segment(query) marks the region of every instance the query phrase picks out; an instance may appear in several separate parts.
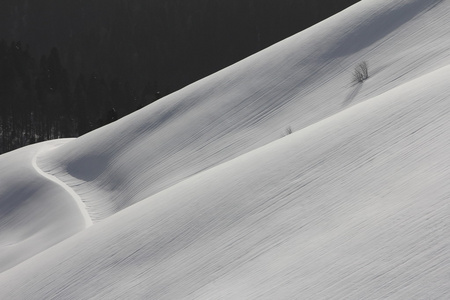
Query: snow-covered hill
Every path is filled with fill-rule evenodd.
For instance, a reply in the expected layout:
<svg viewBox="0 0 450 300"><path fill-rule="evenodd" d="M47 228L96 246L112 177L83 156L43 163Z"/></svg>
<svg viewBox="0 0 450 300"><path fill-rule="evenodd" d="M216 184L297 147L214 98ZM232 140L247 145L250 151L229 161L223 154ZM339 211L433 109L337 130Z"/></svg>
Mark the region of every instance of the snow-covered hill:
<svg viewBox="0 0 450 300"><path fill-rule="evenodd" d="M49 175L42 172L36 164L36 158L39 153L60 145L69 140L58 140L31 146L0 156L0 271L3 271L71 236L86 227L75 201L61 185L49 179Z"/></svg>
<svg viewBox="0 0 450 300"><path fill-rule="evenodd" d="M449 297L450 247L448 238L450 187L447 183L450 173L450 22L450 1L446 0L366 0L323 22L226 69L187 87L121 120L76 139L37 144L0 157L1 179L0 193L1 217L0 239L0 298L11 299L131 299L253 299L356 299L379 298L432 299ZM368 61L370 78L359 85L352 82L352 72L360 61ZM289 126L295 133L283 136Z"/></svg>

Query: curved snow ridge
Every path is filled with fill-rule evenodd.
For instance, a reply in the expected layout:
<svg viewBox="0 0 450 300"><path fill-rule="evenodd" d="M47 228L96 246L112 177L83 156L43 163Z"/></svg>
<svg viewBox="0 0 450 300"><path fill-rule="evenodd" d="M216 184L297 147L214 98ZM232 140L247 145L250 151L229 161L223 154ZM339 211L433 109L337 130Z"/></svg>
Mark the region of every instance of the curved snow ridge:
<svg viewBox="0 0 450 300"><path fill-rule="evenodd" d="M93 225L93 222L86 208L86 206L79 195L71 188L65 183L56 177L43 171L37 164L37 159L38 155L43 151L39 152L35 155L34 156L32 160L32 165L35 170L42 176L51 181L57 184L63 188L64 190L68 192L75 201L78 207L80 212L84 219L85 223L85 227L87 228Z"/></svg>

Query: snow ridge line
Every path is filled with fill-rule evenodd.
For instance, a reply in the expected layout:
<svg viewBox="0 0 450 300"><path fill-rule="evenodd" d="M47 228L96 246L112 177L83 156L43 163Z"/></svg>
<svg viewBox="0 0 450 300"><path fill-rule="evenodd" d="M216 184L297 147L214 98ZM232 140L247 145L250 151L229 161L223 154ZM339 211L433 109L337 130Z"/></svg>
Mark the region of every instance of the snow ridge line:
<svg viewBox="0 0 450 300"><path fill-rule="evenodd" d="M69 193L76 203L82 216L83 216L85 223L85 227L87 228L93 225L93 222L86 208L86 206L79 195L75 193L76 192L65 183L56 177L43 171L37 164L37 158L39 154L38 152L33 158L32 161L32 165L35 170L42 176L51 181L59 185L60 186Z"/></svg>

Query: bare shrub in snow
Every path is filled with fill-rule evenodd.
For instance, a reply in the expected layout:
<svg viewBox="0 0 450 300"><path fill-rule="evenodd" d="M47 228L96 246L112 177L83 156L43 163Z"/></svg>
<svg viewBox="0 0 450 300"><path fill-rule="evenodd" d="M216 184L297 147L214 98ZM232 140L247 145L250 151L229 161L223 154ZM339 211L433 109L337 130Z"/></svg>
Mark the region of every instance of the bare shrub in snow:
<svg viewBox="0 0 450 300"><path fill-rule="evenodd" d="M353 81L356 83L361 83L367 79L369 78L368 65L366 61L363 61L356 66L353 75Z"/></svg>
<svg viewBox="0 0 450 300"><path fill-rule="evenodd" d="M285 134L284 135L286 136L292 134L293 131L292 130L291 126L288 126L285 130Z"/></svg>

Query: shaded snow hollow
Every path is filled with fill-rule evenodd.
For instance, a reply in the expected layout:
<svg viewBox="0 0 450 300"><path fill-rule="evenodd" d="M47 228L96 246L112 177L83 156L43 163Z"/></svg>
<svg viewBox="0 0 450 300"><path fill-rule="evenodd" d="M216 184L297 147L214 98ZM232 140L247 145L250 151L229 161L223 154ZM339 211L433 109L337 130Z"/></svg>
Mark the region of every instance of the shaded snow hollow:
<svg viewBox="0 0 450 300"><path fill-rule="evenodd" d="M366 0L290 38L160 100L129 116L77 139L49 142L31 146L0 156L0 299L297 299L369 299L382 298L423 299L450 298L450 244L449 232L450 170L450 22L450 1L400 0ZM361 84L352 84L352 70L361 61L368 61L370 78ZM295 132L283 137L288 126Z"/></svg>

